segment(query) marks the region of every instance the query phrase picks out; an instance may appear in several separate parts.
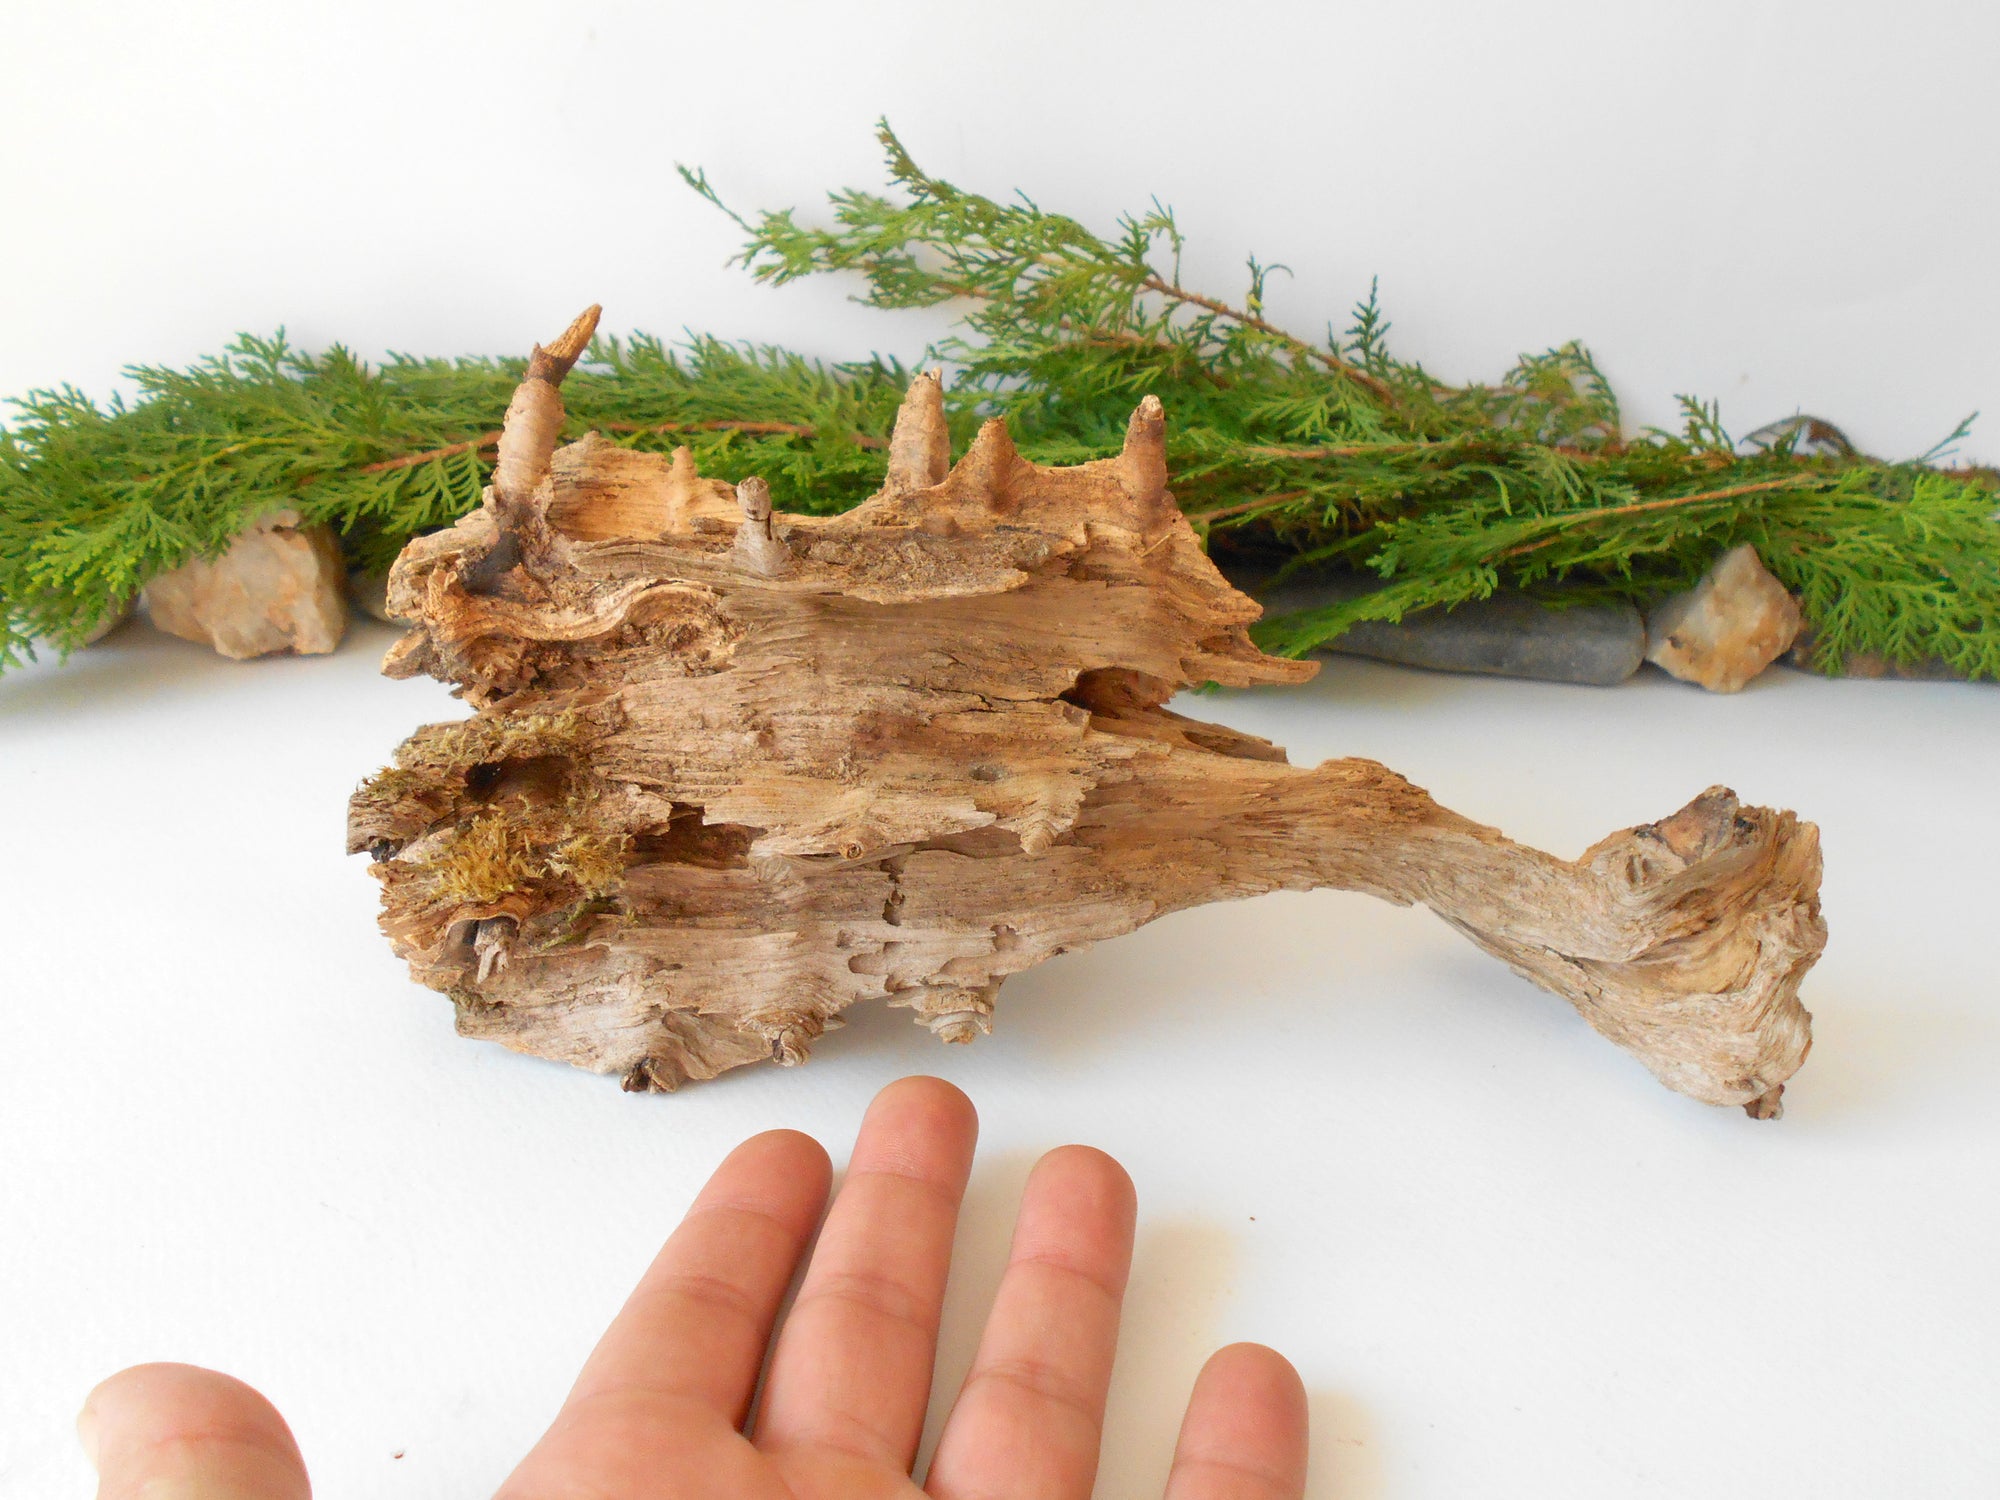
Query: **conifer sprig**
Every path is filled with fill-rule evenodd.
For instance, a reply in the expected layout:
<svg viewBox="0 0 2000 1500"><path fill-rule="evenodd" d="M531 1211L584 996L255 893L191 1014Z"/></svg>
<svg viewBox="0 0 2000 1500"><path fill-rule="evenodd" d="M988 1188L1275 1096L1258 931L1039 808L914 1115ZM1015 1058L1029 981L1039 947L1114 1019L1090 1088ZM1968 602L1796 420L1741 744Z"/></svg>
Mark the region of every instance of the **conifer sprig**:
<svg viewBox="0 0 2000 1500"><path fill-rule="evenodd" d="M1804 602L1821 666L1834 671L1856 650L1910 663L1935 656L1970 676L2000 676L2000 539L1992 474L1798 452L1799 432L1741 453L1712 405L1682 397L1683 430L1625 437L1617 400L1586 348L1574 342L1521 358L1499 383L1452 386L1393 356L1373 287L1344 333L1312 345L1264 319L1265 264L1250 261L1246 293L1234 304L1180 287L1181 230L1157 202L1104 237L1023 197L998 203L923 173L884 122L879 131L900 200L851 190L832 194L833 228L803 228L789 211L737 218L749 237L740 260L759 279L779 283L829 271L860 274L870 305L907 308L963 299L961 328L934 351L964 372L952 391L955 410L1006 413L1033 456L1073 461L1114 451L1132 402L1150 392L1168 404L1175 493L1198 527L1279 545L1296 568L1334 562L1376 570L1385 587L1339 605L1265 622L1258 634L1267 648L1302 655L1359 622L1484 596L1503 585L1561 599L1650 598L1693 582L1720 551L1748 540ZM685 173L696 190L721 203L701 173Z"/></svg>
<svg viewBox="0 0 2000 1500"><path fill-rule="evenodd" d="M316 356L291 347L281 333L267 340L247 336L189 371L134 368L140 399L97 405L74 390L39 392L15 404L20 418L0 438L0 667L21 662L37 638L63 652L74 648L110 608L158 572L197 556L217 557L247 524L276 507L336 526L352 562L383 570L411 536L449 524L478 505L498 433L493 428L526 364L519 359L392 359L372 369L338 347ZM735 476L762 472L797 509L840 510L866 498L883 476L881 450L908 373L879 360L834 369L788 353L697 338L676 349L643 334L627 342L600 340L565 385L572 437L594 428L627 445L655 450L688 444L706 472Z"/></svg>
<svg viewBox="0 0 2000 1500"><path fill-rule="evenodd" d="M1303 654L1356 623L1520 587L1552 600L1647 599L1695 580L1719 551L1747 540L1803 602L1826 670L1862 650L1909 662L1937 656L1968 676L2000 677L2000 537L1992 472L1930 468L1965 431L1907 464L1799 450L1799 433L1741 452L1712 406L1683 398L1682 430L1625 436L1616 399L1585 348L1575 342L1523 358L1497 383L1453 386L1394 356L1373 287L1345 330L1310 341L1269 322L1263 291L1276 266L1250 261L1245 292L1233 302L1181 284L1182 230L1157 200L1102 235L1025 197L995 201L925 173L883 124L893 194L834 192L831 227L805 226L788 210L742 218L745 266L767 283L835 272L861 277L864 302L886 308L954 305L957 329L926 356L954 366L949 411L961 442L980 419L1007 415L1026 455L1065 464L1116 452L1132 405L1147 392L1167 402L1175 493L1199 530L1218 543L1279 549L1293 568L1332 564L1373 569L1385 582L1372 594L1260 626L1267 648ZM100 406L69 389L30 395L0 442L0 669L44 641L66 651L154 572L221 551L244 525L276 506L335 525L357 564L380 569L410 536L454 520L477 504L499 413L522 369L520 360L394 358L372 370L341 349L306 355L278 337L239 341L191 370L134 369L140 399ZM688 443L706 473L766 476L788 509L839 511L875 489L906 370L883 358L836 366L699 336L676 348L639 336L598 342L564 388L571 426L655 450ZM724 206L703 173L682 170L699 194Z"/></svg>

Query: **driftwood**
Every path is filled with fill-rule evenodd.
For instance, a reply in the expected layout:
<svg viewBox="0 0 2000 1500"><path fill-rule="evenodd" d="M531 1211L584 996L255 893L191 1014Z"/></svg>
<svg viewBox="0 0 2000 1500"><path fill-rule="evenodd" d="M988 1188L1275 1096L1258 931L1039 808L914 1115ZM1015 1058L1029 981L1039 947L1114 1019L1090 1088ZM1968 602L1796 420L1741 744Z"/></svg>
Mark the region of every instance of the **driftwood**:
<svg viewBox="0 0 2000 1500"><path fill-rule="evenodd" d="M1441 807L1393 771L1359 758L1294 769L1270 742L1166 709L1186 684L1299 683L1316 666L1262 655L1245 633L1259 607L1222 580L1167 490L1161 404L1141 402L1119 456L1064 469L1027 463L995 420L953 465L936 373L915 379L894 430L885 487L861 507L830 519L778 512L760 479L734 486L698 475L685 449L665 459L590 436L557 451L561 380L594 328L595 308L534 361L510 408L486 504L452 529L411 542L390 576L389 612L414 623L384 670L454 682L475 716L418 730L352 799L348 847L374 855L386 933L417 979L452 996L462 1033L622 1077L628 1089L667 1089L757 1060L796 1064L849 1004L886 999L950 1042L986 1032L1004 977L1183 907L1274 890L1336 887L1429 907L1481 947L1563 999L1676 1091L1769 1117L1811 1042L1797 987L1823 946L1816 828L1713 788L1662 821L1612 835L1572 863L1525 847Z"/></svg>

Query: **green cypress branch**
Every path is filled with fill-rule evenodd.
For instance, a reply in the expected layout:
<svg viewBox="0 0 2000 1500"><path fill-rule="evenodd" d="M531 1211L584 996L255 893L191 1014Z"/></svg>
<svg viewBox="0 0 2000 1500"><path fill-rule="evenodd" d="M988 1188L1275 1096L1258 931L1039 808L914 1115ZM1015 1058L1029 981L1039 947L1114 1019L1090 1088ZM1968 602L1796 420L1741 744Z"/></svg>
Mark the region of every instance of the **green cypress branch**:
<svg viewBox="0 0 2000 1500"><path fill-rule="evenodd" d="M996 202L923 172L884 123L880 131L897 197L844 189L831 195L832 227L802 225L790 211L736 215L698 170L682 175L745 230L741 263L765 283L836 272L860 277L869 306L959 308L957 329L926 356L956 366L949 411L961 441L985 416L1006 415L1029 458L1067 464L1117 452L1132 404L1150 392L1168 403L1176 495L1205 537L1288 554L1292 569L1332 563L1375 570L1384 587L1345 604L1263 623L1268 648L1303 654L1356 623L1520 587L1554 601L1649 597L1694 581L1720 549L1746 541L1802 600L1827 671L1858 650L1911 662L1935 655L1969 676L2000 677L2000 556L1991 471L1935 469L1968 425L1911 464L1797 453L1799 432L1741 454L1713 405L1682 397L1682 430L1625 436L1617 400L1588 351L1575 342L1521 358L1499 383L1453 386L1394 356L1373 286L1345 331L1309 342L1267 320L1263 292L1274 266L1251 261L1237 302L1181 285L1182 230L1158 201L1101 235L1024 197ZM0 668L23 659L37 637L64 652L154 572L221 551L258 514L280 504L336 526L358 565L382 568L410 536L454 520L478 503L495 421L522 369L521 360L393 358L373 370L339 348L308 356L278 336L238 342L188 371L134 369L140 399L98 406L70 388L28 396L0 443ZM705 473L766 476L791 508L836 512L874 491L906 370L891 360L825 366L790 353L695 338L676 348L639 336L598 342L564 388L573 434L593 427L637 448L692 447Z"/></svg>
<svg viewBox="0 0 2000 1500"><path fill-rule="evenodd" d="M1342 605L1265 622L1258 634L1268 648L1301 655L1358 622L1484 596L1504 584L1559 599L1648 598L1694 582L1719 550L1748 539L1803 601L1828 671L1863 649L1906 662L1937 655L1968 675L2000 676L2000 542L1992 474L1796 454L1796 433L1765 451L1739 454L1714 405L1682 397L1683 430L1624 438L1617 400L1588 351L1575 342L1522 358L1499 384L1452 387L1392 355L1374 287L1343 338L1309 346L1261 317L1265 267L1251 261L1249 290L1239 306L1180 288L1181 230L1157 202L1105 238L1024 198L1003 205L923 173L884 123L880 134L904 202L852 191L833 194L833 228L803 228L789 211L736 219L749 237L740 260L760 279L778 283L825 272L859 273L872 306L927 306L962 298L961 330L933 351L961 367L954 409L1008 414L1028 451L1046 450L1068 461L1114 451L1125 413L1140 394L1158 393L1174 415L1169 451L1181 504L1209 536L1230 532L1292 553L1292 568L1335 562L1374 568L1386 587ZM698 172L688 179L713 202L721 199ZM1964 435L1963 423L1927 460Z"/></svg>

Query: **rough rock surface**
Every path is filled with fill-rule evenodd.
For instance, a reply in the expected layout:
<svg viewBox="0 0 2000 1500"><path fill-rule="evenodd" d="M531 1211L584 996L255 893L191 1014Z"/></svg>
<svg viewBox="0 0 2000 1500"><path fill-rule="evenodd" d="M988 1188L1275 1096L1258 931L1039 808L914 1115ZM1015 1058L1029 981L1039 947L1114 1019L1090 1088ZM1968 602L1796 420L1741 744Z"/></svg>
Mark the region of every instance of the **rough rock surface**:
<svg viewBox="0 0 2000 1500"><path fill-rule="evenodd" d="M333 532L322 523L303 527L296 512L284 508L270 512L244 531L219 560L196 559L151 580L142 594L153 624L173 635L210 645L223 656L239 659L286 651L315 655L334 651L345 633L347 617L345 570Z"/></svg>
<svg viewBox="0 0 2000 1500"><path fill-rule="evenodd" d="M1764 567L1754 548L1746 543L1723 554L1694 588L1672 596L1655 606L1647 618L1647 658L1676 677L1718 692L1737 692L1792 646L1802 624L1798 602Z"/></svg>

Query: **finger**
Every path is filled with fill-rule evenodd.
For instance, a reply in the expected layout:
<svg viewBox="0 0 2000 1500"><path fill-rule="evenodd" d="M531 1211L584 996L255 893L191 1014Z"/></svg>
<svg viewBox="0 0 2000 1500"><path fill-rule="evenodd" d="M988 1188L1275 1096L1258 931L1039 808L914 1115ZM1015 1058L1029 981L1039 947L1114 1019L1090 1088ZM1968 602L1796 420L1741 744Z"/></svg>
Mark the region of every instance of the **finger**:
<svg viewBox="0 0 2000 1500"><path fill-rule="evenodd" d="M99 1473L99 1500L309 1500L310 1486L300 1452L285 1421L263 1395L229 1376L187 1365L153 1364L130 1368L109 1378L91 1392L78 1419L78 1436Z"/></svg>
<svg viewBox="0 0 2000 1500"><path fill-rule="evenodd" d="M1071 1146L1051 1153L1037 1164L1025 1192L1006 1269L980 1347L940 1441L927 1484L932 1496L1058 1500L1087 1500L1095 1478L1105 1399L1114 1356L1119 1312L1131 1258L1135 1205L1131 1180L1113 1159L1090 1148Z"/></svg>
<svg viewBox="0 0 2000 1500"><path fill-rule="evenodd" d="M958 1212L969 1172L978 1128L972 1104L959 1090L936 1078L910 1078L891 1085L877 1096L863 1122L849 1166L773 1355L760 1410L756 1442L769 1453L808 1448L844 1454L907 1472L915 1457L928 1402L937 1334Z"/></svg>
<svg viewBox="0 0 2000 1500"><path fill-rule="evenodd" d="M734 1150L715 1172L593 1351L571 1392L557 1425L581 1409L614 1409L644 1420L664 1408L699 1407L739 1427L744 1420L779 1306L824 1207L831 1173L827 1155L815 1140L794 1131L772 1131L753 1138Z"/></svg>
<svg viewBox="0 0 2000 1500"><path fill-rule="evenodd" d="M1306 1488L1308 1422L1305 1392L1295 1369L1280 1355L1264 1346L1246 1343L1229 1346L1210 1357L1197 1379L1182 1426L1165 1500L1301 1500Z"/></svg>

